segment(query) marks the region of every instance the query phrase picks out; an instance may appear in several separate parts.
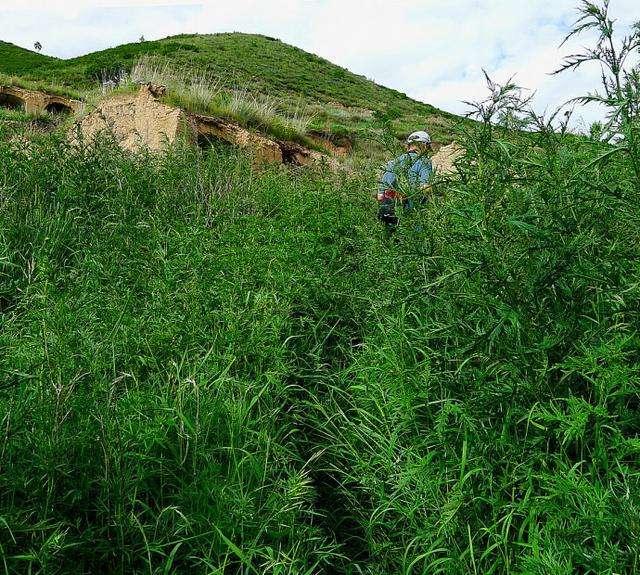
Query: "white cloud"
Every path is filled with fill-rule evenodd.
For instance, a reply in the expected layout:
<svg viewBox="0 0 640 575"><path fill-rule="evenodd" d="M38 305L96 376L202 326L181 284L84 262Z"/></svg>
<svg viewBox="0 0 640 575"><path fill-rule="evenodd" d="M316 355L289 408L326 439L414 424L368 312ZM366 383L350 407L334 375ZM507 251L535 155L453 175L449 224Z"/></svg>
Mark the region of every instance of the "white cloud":
<svg viewBox="0 0 640 575"><path fill-rule="evenodd" d="M562 56L581 45L575 42L561 49L557 47L575 19L577 0L527 0L455 0L448 2L427 0L48 0L44 11L40 0L20 0L19 4L0 4L0 38L28 47L40 40L48 53L65 57L137 40L143 34L148 40L178 33L236 31L259 33L277 37L429 103L454 112L464 111L461 101L481 98L485 93L482 67L500 82L515 74L519 83L537 92L536 102L540 110L597 87L598 68L557 76L548 75L562 62ZM640 17L635 0L612 0L612 11L625 28ZM596 111L584 113L588 121L598 117Z"/></svg>

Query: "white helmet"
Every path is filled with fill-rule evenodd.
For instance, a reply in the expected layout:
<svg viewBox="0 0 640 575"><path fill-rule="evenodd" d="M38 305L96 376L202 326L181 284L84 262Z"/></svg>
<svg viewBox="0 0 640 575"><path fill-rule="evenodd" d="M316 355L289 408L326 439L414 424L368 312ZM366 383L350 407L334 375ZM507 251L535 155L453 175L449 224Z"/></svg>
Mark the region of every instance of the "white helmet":
<svg viewBox="0 0 640 575"><path fill-rule="evenodd" d="M430 135L425 131L416 131L409 135L406 141L407 144L417 143L426 144L431 144L432 141Z"/></svg>

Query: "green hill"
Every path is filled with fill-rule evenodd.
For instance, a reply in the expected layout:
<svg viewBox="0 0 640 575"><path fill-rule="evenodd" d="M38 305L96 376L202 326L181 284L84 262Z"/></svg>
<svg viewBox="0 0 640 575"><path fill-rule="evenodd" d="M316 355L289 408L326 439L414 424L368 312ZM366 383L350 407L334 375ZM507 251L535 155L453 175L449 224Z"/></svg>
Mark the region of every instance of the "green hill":
<svg viewBox="0 0 640 575"><path fill-rule="evenodd" d="M143 55L161 56L177 67L195 69L215 77L223 88L239 88L278 97L284 101L300 100L305 103L336 104L352 108L364 108L373 112L376 120L389 123L397 135L402 135L416 127L429 127L437 138L449 139L449 128L458 120L456 116L410 98L399 92L379 85L317 56L269 37L237 33L210 35L181 35L154 41L128 44L67 60L47 58L8 44L0 44L0 73L18 74L26 80L47 81L56 85L77 89L88 89L96 86L99 79L129 69Z"/></svg>
<svg viewBox="0 0 640 575"><path fill-rule="evenodd" d="M12 75L37 75L36 71L39 67L55 65L60 60L22 48L10 43L0 41L0 72Z"/></svg>

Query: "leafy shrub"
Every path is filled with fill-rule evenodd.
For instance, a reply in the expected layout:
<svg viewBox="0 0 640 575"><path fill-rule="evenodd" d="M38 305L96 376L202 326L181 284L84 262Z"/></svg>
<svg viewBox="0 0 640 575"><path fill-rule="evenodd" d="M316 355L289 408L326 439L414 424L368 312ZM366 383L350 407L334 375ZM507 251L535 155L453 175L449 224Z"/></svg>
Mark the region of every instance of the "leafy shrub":
<svg viewBox="0 0 640 575"><path fill-rule="evenodd" d="M109 142L77 151L51 134L28 146L0 141L0 551L7 572L245 573L312 574L628 573L640 571L639 358L640 290L640 181L635 169L637 114L622 117L614 144L567 134L565 125L531 115L517 86L491 83L489 100L475 104L482 120L459 135L467 153L458 163L458 178L435 182L430 201L403 215L396 234L389 240L374 222L373 173L337 174L276 168L255 173L245 158L214 149L207 154L175 148L165 157L125 155ZM528 121L529 133L509 129Z"/></svg>

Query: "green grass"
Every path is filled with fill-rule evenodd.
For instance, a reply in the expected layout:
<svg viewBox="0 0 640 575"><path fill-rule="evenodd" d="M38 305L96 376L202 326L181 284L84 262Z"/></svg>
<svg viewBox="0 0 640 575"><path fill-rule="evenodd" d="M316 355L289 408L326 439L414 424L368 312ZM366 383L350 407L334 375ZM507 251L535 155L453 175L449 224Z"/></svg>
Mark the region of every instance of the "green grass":
<svg viewBox="0 0 640 575"><path fill-rule="evenodd" d="M477 130L467 134L468 157L456 182L436 185L436 199L403 218L392 242L378 226L368 190L374 186L374 170L336 175L276 168L255 174L243 156L174 149L166 157L126 156L106 142L94 149L75 152L53 133L27 148L0 141L0 430L0 568L9 573L289 573L401 574L536 573L634 573L640 569L640 470L638 454L640 229L639 186L624 149L604 157L605 145L538 134L526 142L499 140Z"/></svg>
<svg viewBox="0 0 640 575"><path fill-rule="evenodd" d="M0 40L0 72L10 75L16 75L35 74L36 69L50 65L54 65L57 61L57 59L34 52Z"/></svg>
<svg viewBox="0 0 640 575"><path fill-rule="evenodd" d="M129 76L117 89L136 91L139 85L151 83L165 86L166 94L161 98L164 102L191 112L226 118L234 121L245 127L259 131L280 140L292 140L310 147L315 147L307 136L312 117L301 105L289 113L283 109L278 98L254 93L247 90L230 90L223 88L217 77L204 73L200 69L185 67L178 69L171 60L150 56L142 56L134 65Z"/></svg>
<svg viewBox="0 0 640 575"><path fill-rule="evenodd" d="M339 575L611 575L640 573L640 150L639 95L630 84L617 95L615 129L625 137L616 144L569 136L543 125L523 136L491 123L507 108L512 122L524 114L517 88L493 86L491 96L478 106L486 121L463 126L456 139L467 149L454 178L436 180L427 201L400 215L398 229L391 236L376 222L376 164L359 156L349 172L331 173L318 169L252 168L249 158L223 147L203 151L173 146L166 155L126 154L106 139L79 149L55 132L25 140L6 122L0 123L0 572L52 575L77 573ZM380 139L396 145L390 118ZM330 118L338 122L347 113L334 106ZM7 119L26 120L13 112L3 113ZM353 121L367 120L352 109Z"/></svg>
<svg viewBox="0 0 640 575"><path fill-rule="evenodd" d="M28 80L18 76L12 76L4 73L0 73L0 86L14 86L28 90L37 91L44 91L53 94L69 98L82 100L87 96L87 92L81 91L68 87L52 84L44 80Z"/></svg>
<svg viewBox="0 0 640 575"><path fill-rule="evenodd" d="M104 74L117 74L121 69L130 70L138 59L145 55L167 59L177 68L197 69L203 74L217 78L223 87L229 89L248 89L254 93L274 97L283 102L301 100L309 105L321 104L330 108L336 103L349 107L364 108L374 111L376 121L391 123L396 136L401 137L418 128L431 130L435 139L447 141L451 140L458 117L412 99L397 91L380 86L361 76L354 74L319 57L271 38L257 35L231 33L210 35L185 35L170 37L162 40L128 44L67 60L47 60L38 65L23 66L20 70L4 56L14 54L15 47L0 43L0 72L11 74L19 72L27 79L41 80L79 90L92 89ZM359 133L363 127L371 129L371 123L345 123L337 125ZM335 122L330 121L316 125L319 130L331 132Z"/></svg>
<svg viewBox="0 0 640 575"><path fill-rule="evenodd" d="M27 113L22 110L16 110L0 108L0 138L7 139L15 136L26 146L33 138L37 139L44 133L53 131L59 128L64 124L60 118L48 113Z"/></svg>
<svg viewBox="0 0 640 575"><path fill-rule="evenodd" d="M27 113L23 110L19 110L0 108L0 119L6 122L14 122L20 124L30 121L36 118L36 115Z"/></svg>

